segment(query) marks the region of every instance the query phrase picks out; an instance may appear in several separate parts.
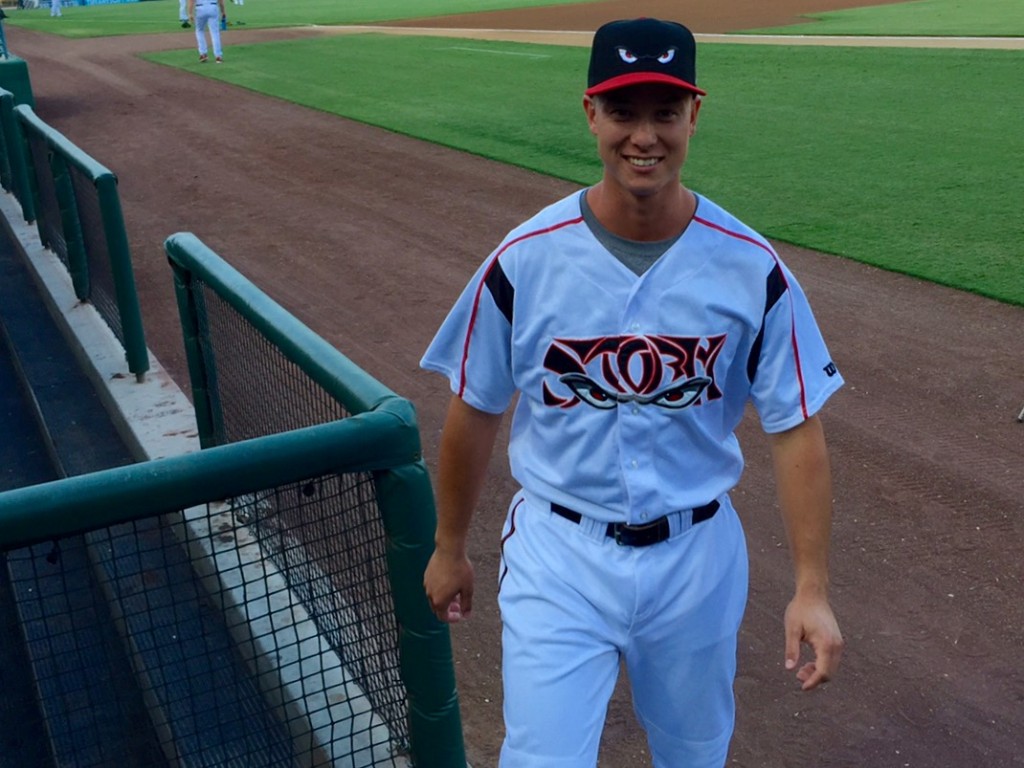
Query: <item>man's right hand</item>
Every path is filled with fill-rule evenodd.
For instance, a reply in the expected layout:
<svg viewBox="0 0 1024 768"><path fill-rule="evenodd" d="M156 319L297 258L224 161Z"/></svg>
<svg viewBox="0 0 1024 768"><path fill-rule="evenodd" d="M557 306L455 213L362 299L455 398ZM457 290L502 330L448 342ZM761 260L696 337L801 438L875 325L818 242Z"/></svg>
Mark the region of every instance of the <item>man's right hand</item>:
<svg viewBox="0 0 1024 768"><path fill-rule="evenodd" d="M441 436L436 491L437 511L437 527L435 533L435 550L424 573L424 587L432 610L441 622L454 623L469 617L472 609L474 585L474 573L466 548L473 512L478 502L502 416L478 410L453 394Z"/></svg>
<svg viewBox="0 0 1024 768"><path fill-rule="evenodd" d="M455 623L470 616L472 608L474 581L474 571L471 563L466 555L449 555L438 549L432 554L424 575L424 588L432 610L439 620L446 623Z"/></svg>

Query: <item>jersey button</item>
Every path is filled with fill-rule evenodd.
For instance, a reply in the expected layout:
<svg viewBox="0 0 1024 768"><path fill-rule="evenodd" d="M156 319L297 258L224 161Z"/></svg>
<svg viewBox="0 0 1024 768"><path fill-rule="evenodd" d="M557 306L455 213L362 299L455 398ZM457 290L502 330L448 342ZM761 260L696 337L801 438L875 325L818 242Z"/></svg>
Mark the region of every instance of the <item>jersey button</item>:
<svg viewBox="0 0 1024 768"><path fill-rule="evenodd" d="M639 467L638 461L634 459L635 460L631 460L630 464L631 468L635 469Z"/></svg>

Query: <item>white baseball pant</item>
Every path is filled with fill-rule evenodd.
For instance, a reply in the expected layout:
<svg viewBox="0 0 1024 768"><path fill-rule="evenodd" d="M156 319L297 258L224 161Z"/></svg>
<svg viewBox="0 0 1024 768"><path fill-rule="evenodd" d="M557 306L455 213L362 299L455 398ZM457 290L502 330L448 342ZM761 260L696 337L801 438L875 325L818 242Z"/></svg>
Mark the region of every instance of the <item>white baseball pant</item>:
<svg viewBox="0 0 1024 768"><path fill-rule="evenodd" d="M205 56L208 52L206 30L209 29L214 55L219 58L223 55L221 40L219 7L215 2L201 5L197 3L195 10L195 32L199 54Z"/></svg>
<svg viewBox="0 0 1024 768"><path fill-rule="evenodd" d="M526 499L520 492L511 504L503 536L499 597L502 619L504 710L507 729L500 760L500 768L595 768L607 707L623 659L628 670L637 720L645 728L655 768L723 768L736 718L733 688L736 666L736 639L747 597L748 563L743 528L727 496L714 517L695 526L679 524L668 540L648 547L623 547L605 535L605 524L588 519L575 523L551 513L549 505Z"/></svg>

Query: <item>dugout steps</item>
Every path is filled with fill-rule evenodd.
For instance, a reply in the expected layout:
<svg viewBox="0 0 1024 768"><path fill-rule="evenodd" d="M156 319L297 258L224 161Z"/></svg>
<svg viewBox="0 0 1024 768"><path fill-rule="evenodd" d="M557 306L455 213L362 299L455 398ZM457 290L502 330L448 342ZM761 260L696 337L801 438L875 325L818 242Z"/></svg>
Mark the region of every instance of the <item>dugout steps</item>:
<svg viewBox="0 0 1024 768"><path fill-rule="evenodd" d="M0 492L13 488L57 479L51 464L46 445L39 431L29 395L24 389L17 362L10 352L10 345L4 328L2 315L0 315L0 421L3 425L3 438L0 442ZM0 282L5 281L6 277L0 268Z"/></svg>
<svg viewBox="0 0 1024 768"><path fill-rule="evenodd" d="M51 763L46 744L47 737L35 694L28 658L23 644L19 618L4 557L0 556L0 690L3 694L0 698L0 768L48 767ZM4 424L0 438L0 492L23 485L45 482L57 478L33 415L28 394L24 389L3 322L2 311L7 305L6 299L0 298L0 423ZM4 258L10 245L0 235L0 289L7 283L7 264Z"/></svg>
<svg viewBox="0 0 1024 768"><path fill-rule="evenodd" d="M96 583L90 579L70 590L60 576L67 567L81 567L87 557L82 536L64 542L59 555L64 567L41 575L38 564L57 558L52 545L6 552L0 590L0 613L5 619L0 639L0 656L10 662L3 665L6 716L2 720L0 765L65 765L97 758L98 745L77 739L83 717L92 718L112 751L152 756L153 741L130 715L143 709L122 705L142 702L108 617L96 614L102 602ZM0 330L3 336L4 398L16 425L15 435L5 430L3 452L16 458L5 480L5 489L48 481L72 472L88 472L108 462L124 463L130 460L46 311L39 294L6 237L0 236ZM74 706L74 698L89 699L89 710ZM105 439L93 445L88 430ZM88 651L90 658L75 657L78 648ZM94 659L108 659L114 663L99 666ZM8 690L18 703L12 712Z"/></svg>
<svg viewBox="0 0 1024 768"><path fill-rule="evenodd" d="M0 258L0 305L3 325L12 364L22 385L29 408L52 464L59 476L70 476L129 463L133 460L106 413L95 391L60 334L24 264L16 255L8 239L4 238Z"/></svg>
<svg viewBox="0 0 1024 768"><path fill-rule="evenodd" d="M220 614L210 603L182 548L160 519L149 519L120 534L95 533L8 552L0 588L0 616L6 617L0 637L0 658L12 662L4 665L5 713L0 766L57 765L220 765L277 766L292 765L291 736L260 695ZM8 473L11 487L128 464L133 459L56 327L24 266L18 263L5 237L0 240L0 311L4 342L4 402L20 421L16 437L5 430L5 452L25 457L14 465L21 477Z"/></svg>

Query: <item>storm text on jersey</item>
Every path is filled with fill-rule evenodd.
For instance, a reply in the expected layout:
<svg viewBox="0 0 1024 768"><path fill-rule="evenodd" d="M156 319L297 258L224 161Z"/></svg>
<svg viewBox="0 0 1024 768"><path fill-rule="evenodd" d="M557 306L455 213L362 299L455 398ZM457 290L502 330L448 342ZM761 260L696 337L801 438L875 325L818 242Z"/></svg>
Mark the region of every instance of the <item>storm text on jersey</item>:
<svg viewBox="0 0 1024 768"><path fill-rule="evenodd" d="M554 339L545 356L544 367L557 375L557 380L569 392L560 396L545 380L543 395L545 404L554 407L569 408L582 403L601 409L610 409L624 403L679 409L722 398L722 392L716 384L714 374L715 363L726 341L726 334L703 337L652 335L605 336L587 339Z"/></svg>

